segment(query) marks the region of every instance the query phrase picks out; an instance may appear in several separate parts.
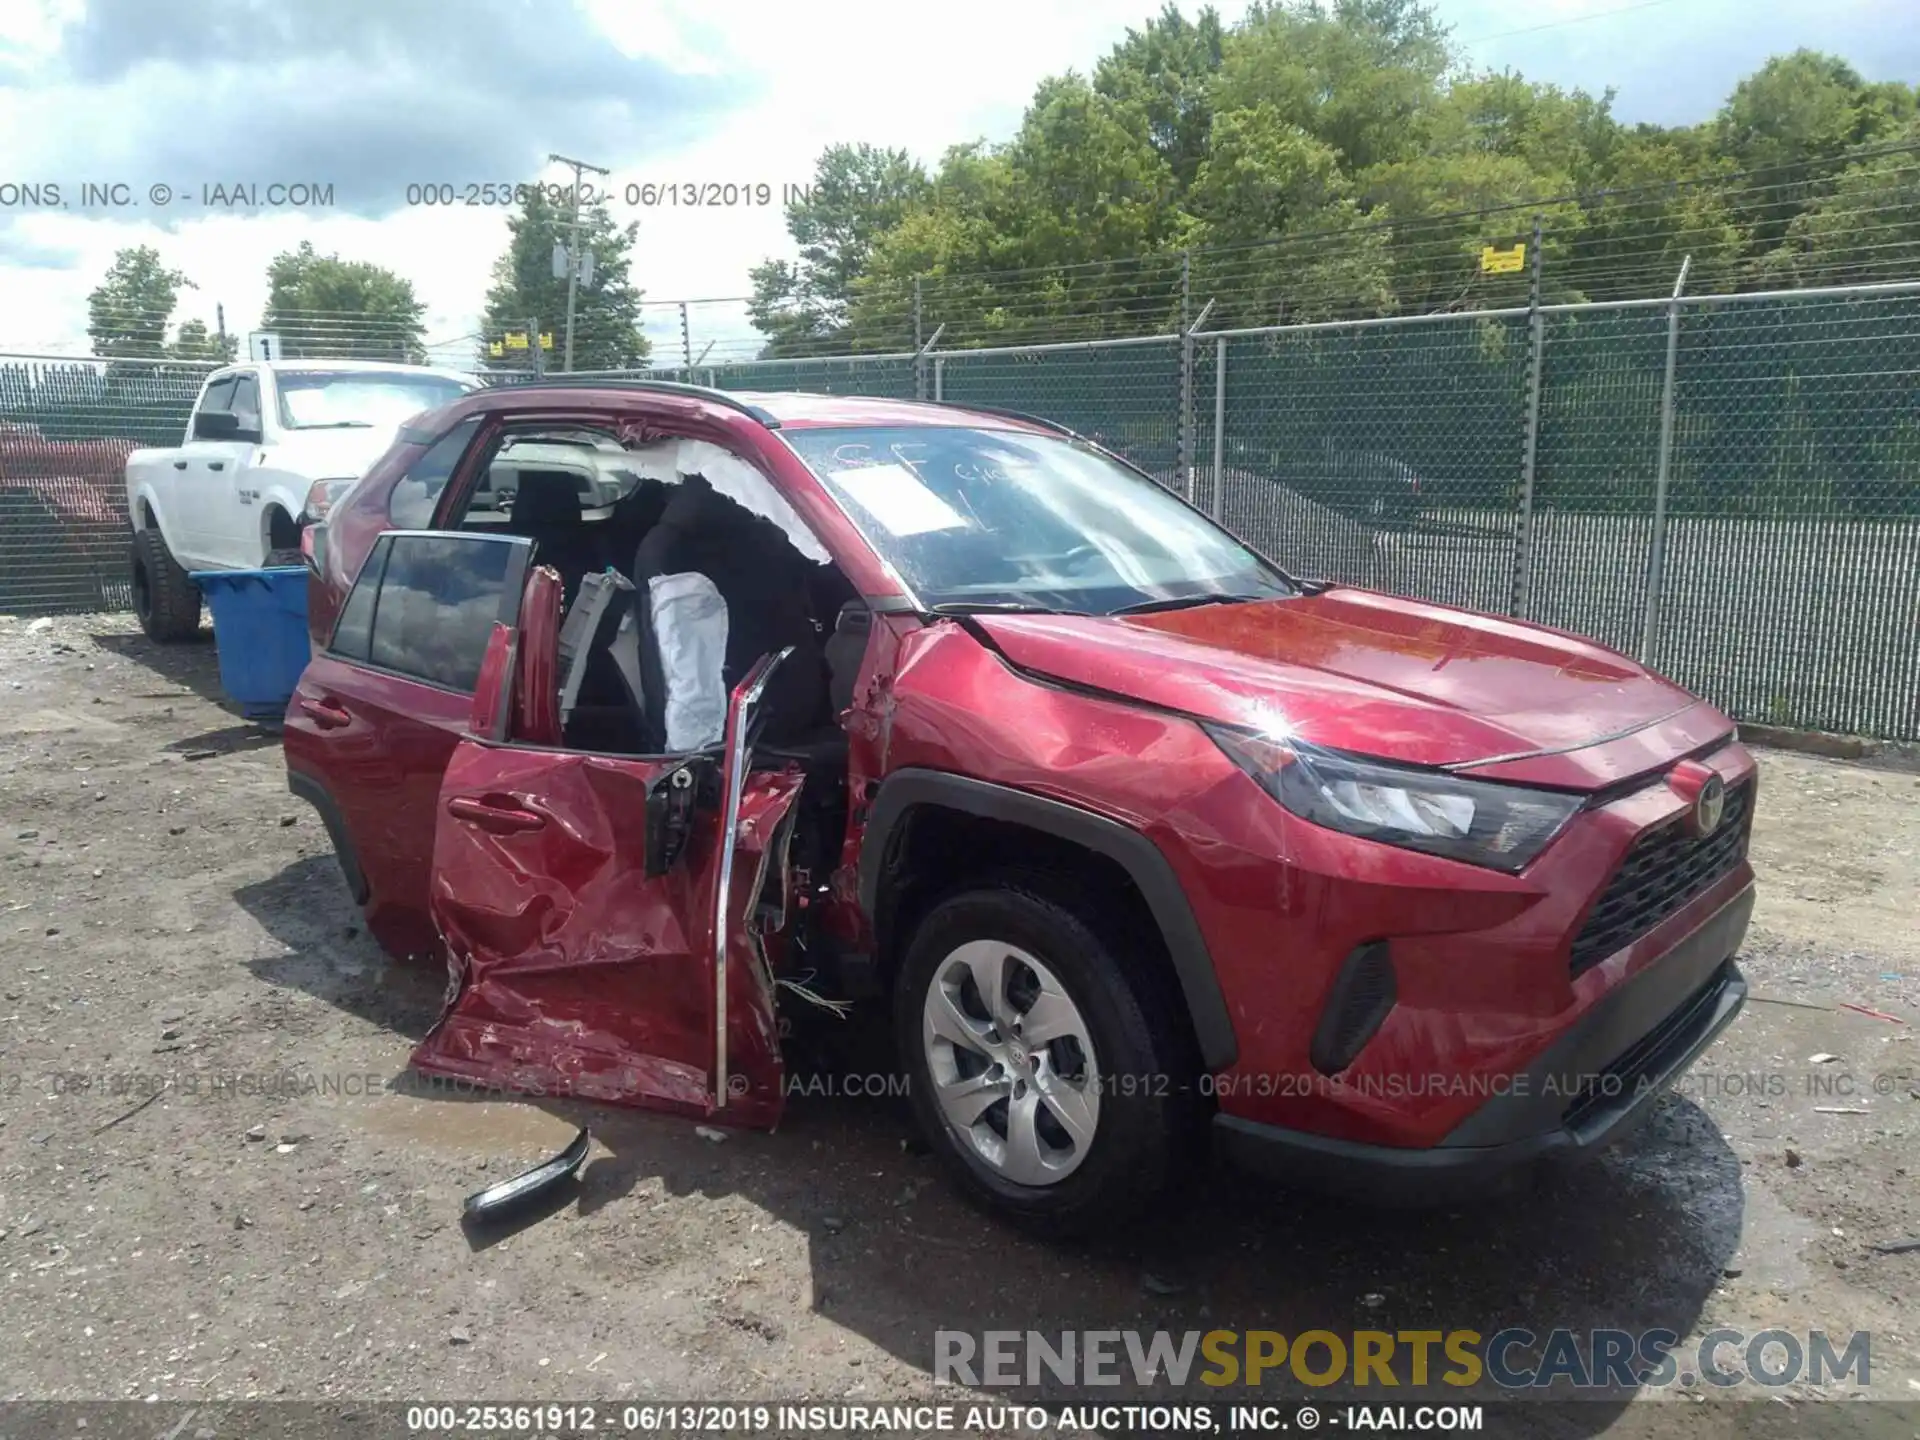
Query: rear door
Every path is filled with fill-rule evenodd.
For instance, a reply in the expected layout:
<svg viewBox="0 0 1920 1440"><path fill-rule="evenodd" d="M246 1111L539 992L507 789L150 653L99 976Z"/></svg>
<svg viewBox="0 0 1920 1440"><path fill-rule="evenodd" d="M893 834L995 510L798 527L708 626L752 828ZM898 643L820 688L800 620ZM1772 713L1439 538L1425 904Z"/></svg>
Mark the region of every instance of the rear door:
<svg viewBox="0 0 1920 1440"><path fill-rule="evenodd" d="M486 680L519 692L476 695L473 732L458 742L437 800L431 904L450 966L448 1009L412 1058L416 1069L522 1093L631 1104L770 1127L780 1115L782 1071L774 1018L774 981L762 946L760 894L781 891L785 816L803 781L798 770L749 770L747 729L771 660L736 690L721 750L652 757L606 755L525 742L516 729L550 705L559 586L530 584L526 626L496 633Z"/></svg>
<svg viewBox="0 0 1920 1440"><path fill-rule="evenodd" d="M390 953L402 957L437 957L440 947L427 909L438 795L456 746L468 729L483 661L495 624L517 625L532 543L524 538L476 533L393 531L381 535L363 566L326 644L304 671L287 713L284 743L290 785L320 808L372 933Z"/></svg>

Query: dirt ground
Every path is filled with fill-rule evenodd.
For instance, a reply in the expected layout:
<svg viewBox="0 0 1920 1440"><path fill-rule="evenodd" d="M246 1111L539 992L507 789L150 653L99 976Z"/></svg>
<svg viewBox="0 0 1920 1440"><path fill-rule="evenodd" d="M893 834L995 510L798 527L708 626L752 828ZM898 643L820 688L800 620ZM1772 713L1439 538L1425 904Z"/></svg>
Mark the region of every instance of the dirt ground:
<svg viewBox="0 0 1920 1440"><path fill-rule="evenodd" d="M151 647L126 616L0 620L0 1398L889 1398L927 1394L936 1329L1414 1329L1591 1326L1872 1331L1871 1384L1825 1393L1920 1400L1920 1253L1885 1255L1870 1247L1920 1235L1920 1056L1912 1027L1837 1007L1920 1016L1920 775L1767 751L1754 852L1761 897L1743 960L1757 997L1684 1087L1621 1147L1528 1197L1432 1215L1378 1214L1317 1202L1216 1172L1196 1210L1145 1238L1088 1249L1052 1248L1020 1238L957 1202L888 1100L801 1093L778 1133L704 1138L691 1123L627 1112L454 1097L408 1081L404 1059L437 1012L442 976L392 970L363 932L315 814L287 794L278 742L220 709L213 645ZM578 1193L542 1221L494 1242L462 1231L461 1198L557 1149L584 1118L596 1141Z"/></svg>

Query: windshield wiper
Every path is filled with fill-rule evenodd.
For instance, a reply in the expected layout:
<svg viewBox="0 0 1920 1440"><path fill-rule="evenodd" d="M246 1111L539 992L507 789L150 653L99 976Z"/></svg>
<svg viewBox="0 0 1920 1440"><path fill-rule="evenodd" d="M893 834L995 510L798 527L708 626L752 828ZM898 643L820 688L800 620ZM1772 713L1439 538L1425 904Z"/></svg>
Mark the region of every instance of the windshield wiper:
<svg viewBox="0 0 1920 1440"><path fill-rule="evenodd" d="M1018 602L981 601L940 602L929 607L927 613L945 615L1018 614L1085 615L1090 612Z"/></svg>
<svg viewBox="0 0 1920 1440"><path fill-rule="evenodd" d="M1238 604L1286 597L1275 594L1260 594L1210 593L1144 601L1120 607L1107 613L1114 616L1175 610L1213 604Z"/></svg>
<svg viewBox="0 0 1920 1440"><path fill-rule="evenodd" d="M298 430L312 430L346 428L376 428L372 422L349 421L338 421L334 422L322 422L292 425L288 428Z"/></svg>

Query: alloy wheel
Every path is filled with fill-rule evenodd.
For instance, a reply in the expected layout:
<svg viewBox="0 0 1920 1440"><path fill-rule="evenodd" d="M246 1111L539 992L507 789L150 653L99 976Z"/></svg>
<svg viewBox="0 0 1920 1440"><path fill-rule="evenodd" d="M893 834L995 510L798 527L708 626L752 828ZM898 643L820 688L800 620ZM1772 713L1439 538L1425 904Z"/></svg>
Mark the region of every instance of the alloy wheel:
<svg viewBox="0 0 1920 1440"><path fill-rule="evenodd" d="M1077 1169L1091 1151L1100 1115L1100 1079L1095 1050L1085 1017L1054 973L1028 951L997 941L978 940L959 945L936 966L923 1000L923 1042L936 1102L947 1125L978 1159L1007 1181L1029 1187L1056 1184Z"/></svg>

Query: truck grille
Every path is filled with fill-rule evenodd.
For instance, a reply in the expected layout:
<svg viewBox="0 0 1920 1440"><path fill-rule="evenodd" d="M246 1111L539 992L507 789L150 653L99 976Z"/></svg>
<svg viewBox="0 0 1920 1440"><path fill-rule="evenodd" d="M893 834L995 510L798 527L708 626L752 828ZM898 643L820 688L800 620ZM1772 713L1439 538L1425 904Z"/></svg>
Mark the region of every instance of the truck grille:
<svg viewBox="0 0 1920 1440"><path fill-rule="evenodd" d="M1574 977L1650 931L1737 866L1745 856L1750 828L1752 784L1744 783L1727 789L1722 822L1712 835L1700 839L1689 833L1680 819L1639 838L1627 853L1572 944L1570 968Z"/></svg>

